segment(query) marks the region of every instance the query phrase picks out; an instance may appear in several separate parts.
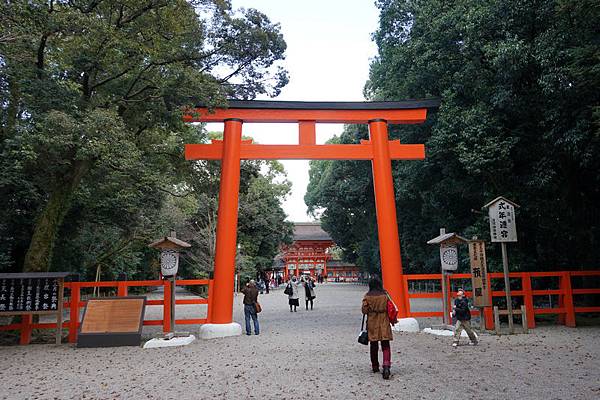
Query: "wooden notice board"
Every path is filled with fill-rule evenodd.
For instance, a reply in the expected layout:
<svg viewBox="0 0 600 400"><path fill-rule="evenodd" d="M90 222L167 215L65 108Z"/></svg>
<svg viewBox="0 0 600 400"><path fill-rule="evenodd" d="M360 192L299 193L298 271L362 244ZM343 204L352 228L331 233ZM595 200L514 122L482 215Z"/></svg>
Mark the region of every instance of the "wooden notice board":
<svg viewBox="0 0 600 400"><path fill-rule="evenodd" d="M11 315L44 315L51 314L56 315L57 320L56 339L57 344L61 344L64 285L64 278L71 274L67 272L40 272L36 273L6 273L0 274L0 316ZM30 339L26 339L26 342L21 344L28 343Z"/></svg>
<svg viewBox="0 0 600 400"><path fill-rule="evenodd" d="M129 296L127 297L97 298L88 300L79 332L77 344L78 347L105 347L134 345L140 345L146 298L142 296Z"/></svg>

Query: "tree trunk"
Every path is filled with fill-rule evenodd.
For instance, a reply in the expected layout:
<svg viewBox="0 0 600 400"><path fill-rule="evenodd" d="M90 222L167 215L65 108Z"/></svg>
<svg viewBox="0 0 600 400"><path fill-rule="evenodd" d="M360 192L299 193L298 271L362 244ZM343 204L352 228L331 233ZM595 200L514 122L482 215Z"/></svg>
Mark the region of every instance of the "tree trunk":
<svg viewBox="0 0 600 400"><path fill-rule="evenodd" d="M23 271L26 272L44 272L49 270L51 263L53 250L56 240L56 236L65 216L70 209L72 197L82 178L89 169L91 161L86 160L82 161L74 161L70 172L64 175L51 193L48 202L37 219L30 245L25 257Z"/></svg>

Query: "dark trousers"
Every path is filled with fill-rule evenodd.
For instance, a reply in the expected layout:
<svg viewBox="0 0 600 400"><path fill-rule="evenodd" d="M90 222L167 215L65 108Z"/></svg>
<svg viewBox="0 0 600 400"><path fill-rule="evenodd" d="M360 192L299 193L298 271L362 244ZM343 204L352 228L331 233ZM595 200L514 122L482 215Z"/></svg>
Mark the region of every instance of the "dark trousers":
<svg viewBox="0 0 600 400"><path fill-rule="evenodd" d="M391 367L391 355L390 340L381 340L381 346L383 354L383 367ZM378 341L370 341L370 352L371 362L373 367L379 367L378 355L379 343Z"/></svg>
<svg viewBox="0 0 600 400"><path fill-rule="evenodd" d="M307 299L306 302L306 310L308 310L308 306L310 302L310 308L312 311L313 307L313 299Z"/></svg>
<svg viewBox="0 0 600 400"><path fill-rule="evenodd" d="M257 336L259 333L259 324L255 307L253 304L249 305L245 303L244 308L245 324L246 330L246 334L249 335L251 334L251 330L250 319L252 319L254 326L254 331Z"/></svg>

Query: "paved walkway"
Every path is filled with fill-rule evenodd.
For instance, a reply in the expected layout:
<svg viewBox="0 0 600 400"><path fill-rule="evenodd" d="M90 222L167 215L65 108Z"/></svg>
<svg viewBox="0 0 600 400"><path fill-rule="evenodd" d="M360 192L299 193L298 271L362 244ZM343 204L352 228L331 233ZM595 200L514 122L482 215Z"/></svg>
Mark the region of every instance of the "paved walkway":
<svg viewBox="0 0 600 400"><path fill-rule="evenodd" d="M600 397L600 328L539 327L530 335L501 336L482 335L480 346L451 348L449 338L422 334L396 334L392 346L392 379L383 382L380 374L370 372L368 348L357 343L356 338L360 325L360 302L366 287L346 284L318 285L314 311L305 311L302 306L297 313L290 313L282 290L258 297L265 311L260 314L261 335L198 341L186 347L145 350L137 347L93 349L78 349L71 345L40 345L0 347L0 398L5 399L260 399L431 399L592 399ZM235 298L234 319L243 325L240 295ZM182 314L193 310L196 315L201 309L181 309Z"/></svg>

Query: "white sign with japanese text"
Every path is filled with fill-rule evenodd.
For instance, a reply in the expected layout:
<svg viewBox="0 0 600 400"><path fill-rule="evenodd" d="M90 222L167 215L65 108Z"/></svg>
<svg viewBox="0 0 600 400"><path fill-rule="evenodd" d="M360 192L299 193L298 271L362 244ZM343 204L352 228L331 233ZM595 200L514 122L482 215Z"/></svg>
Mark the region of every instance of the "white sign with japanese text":
<svg viewBox="0 0 600 400"><path fill-rule="evenodd" d="M491 242L517 242L517 238L515 214L515 207L505 199L501 198L489 206L489 215L491 238Z"/></svg>

